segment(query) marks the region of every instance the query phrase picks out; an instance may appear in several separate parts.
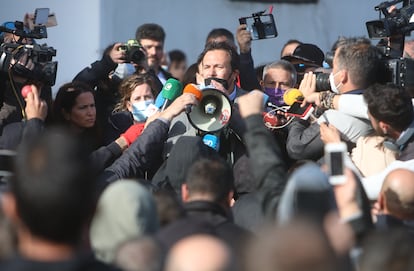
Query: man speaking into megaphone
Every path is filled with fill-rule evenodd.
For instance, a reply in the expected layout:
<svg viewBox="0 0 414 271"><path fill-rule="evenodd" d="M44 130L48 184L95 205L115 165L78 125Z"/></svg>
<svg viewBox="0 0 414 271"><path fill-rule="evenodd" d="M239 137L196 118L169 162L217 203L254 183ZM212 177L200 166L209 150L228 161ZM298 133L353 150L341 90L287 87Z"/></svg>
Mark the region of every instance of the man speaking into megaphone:
<svg viewBox="0 0 414 271"><path fill-rule="evenodd" d="M238 97L247 93L247 91L241 89L235 84L239 71L239 56L236 50L227 43L224 42L220 43L208 43L198 59L199 67L199 73L203 81L198 83L198 87L203 95L198 105L192 108L188 116L180 116L175 119L171 125L170 132L170 136L167 142L166 151L168 155L169 150L178 138L183 135L203 136L206 133L214 133L219 135L220 139L220 147L219 151L229 162L233 163L245 152L242 140L245 129L244 124L238 112L236 103ZM226 110L229 110L229 121L223 122Z"/></svg>

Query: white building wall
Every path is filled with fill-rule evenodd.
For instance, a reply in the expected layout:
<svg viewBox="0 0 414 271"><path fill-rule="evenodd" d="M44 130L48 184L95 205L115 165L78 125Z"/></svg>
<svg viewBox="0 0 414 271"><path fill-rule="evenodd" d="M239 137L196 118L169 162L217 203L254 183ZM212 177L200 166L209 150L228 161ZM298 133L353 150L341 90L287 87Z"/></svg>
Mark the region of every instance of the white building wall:
<svg viewBox="0 0 414 271"><path fill-rule="evenodd" d="M54 91L61 84L71 80L81 69L101 57L103 49L108 45L116 41L125 41L134 37L136 28L142 23L153 22L163 26L167 34L165 45L165 50L182 49L187 55L190 63L194 62L202 49L206 35L212 28L223 27L235 32L238 24L238 18L268 8L269 4L259 3L233 2L229 0L144 0L38 0L34 1L20 0L1 0L0 15L0 22L8 21L21 20L26 12L33 12L36 7L49 7L52 12L56 13L58 26L48 30L49 37L45 42L57 49L57 58L59 62L57 82ZM341 0L319 0L318 4L274 4L273 12L279 34L277 38L265 40L253 41L253 57L257 65L278 59L281 47L288 39L295 38L305 42L317 44L324 51L328 50L338 36L367 36L365 25L365 21L378 19L378 15L373 8L381 1Z"/></svg>

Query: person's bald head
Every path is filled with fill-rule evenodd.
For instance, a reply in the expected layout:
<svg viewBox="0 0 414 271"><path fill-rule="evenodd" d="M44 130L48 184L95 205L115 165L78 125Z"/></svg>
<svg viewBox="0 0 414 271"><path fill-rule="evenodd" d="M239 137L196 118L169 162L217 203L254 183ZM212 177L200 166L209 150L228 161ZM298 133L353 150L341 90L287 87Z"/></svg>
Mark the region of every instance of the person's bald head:
<svg viewBox="0 0 414 271"><path fill-rule="evenodd" d="M395 169L388 174L385 179L381 191L381 203L380 201L381 207L386 214L389 214L401 219L414 219L414 172L406 169Z"/></svg>
<svg viewBox="0 0 414 271"><path fill-rule="evenodd" d="M209 235L203 235L199 234L184 238L175 244L171 249L167 257L166 266L166 271L224 271L233 270L233 264L232 253L228 246L224 242L217 238Z"/></svg>

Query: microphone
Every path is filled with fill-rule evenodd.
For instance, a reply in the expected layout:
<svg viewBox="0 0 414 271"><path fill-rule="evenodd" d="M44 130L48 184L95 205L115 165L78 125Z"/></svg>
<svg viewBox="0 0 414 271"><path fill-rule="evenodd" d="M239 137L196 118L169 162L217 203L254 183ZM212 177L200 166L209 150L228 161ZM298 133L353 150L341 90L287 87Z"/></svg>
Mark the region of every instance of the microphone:
<svg viewBox="0 0 414 271"><path fill-rule="evenodd" d="M162 91L160 91L160 92L156 98L154 103L157 108L160 109L161 109L166 100L162 95Z"/></svg>
<svg viewBox="0 0 414 271"><path fill-rule="evenodd" d="M188 84L184 87L183 92L184 93L190 93L194 95L199 102L202 98L203 97L202 92L196 85L192 84ZM192 108L191 110L192 105L188 104L190 105L186 105L186 112L187 114L191 112Z"/></svg>
<svg viewBox="0 0 414 271"><path fill-rule="evenodd" d="M219 151L220 146L220 142L218 137L216 135L212 134L205 134L203 138L203 143L208 146L216 150L217 151Z"/></svg>
<svg viewBox="0 0 414 271"><path fill-rule="evenodd" d="M164 111L171 103L173 101L179 96L180 96L183 88L182 83L175 79L171 78L166 81L161 91L162 96L165 100L161 108L161 111Z"/></svg>
<svg viewBox="0 0 414 271"><path fill-rule="evenodd" d="M283 97L284 103L290 106L291 105L296 101L302 99L303 99L303 95L301 91L295 88L291 88L284 93Z"/></svg>

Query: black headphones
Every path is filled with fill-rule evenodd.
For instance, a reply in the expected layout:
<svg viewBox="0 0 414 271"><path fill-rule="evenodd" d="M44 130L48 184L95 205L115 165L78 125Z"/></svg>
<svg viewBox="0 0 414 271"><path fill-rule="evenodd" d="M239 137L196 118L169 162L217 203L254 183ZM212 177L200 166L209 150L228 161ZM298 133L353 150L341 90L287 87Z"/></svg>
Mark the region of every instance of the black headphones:
<svg viewBox="0 0 414 271"><path fill-rule="evenodd" d="M398 152L402 151L406 146L406 143L413 137L414 133L414 122L412 122L409 127L405 130L403 132L401 137L396 140L392 139L386 139L383 144L384 146L385 147L393 151Z"/></svg>

